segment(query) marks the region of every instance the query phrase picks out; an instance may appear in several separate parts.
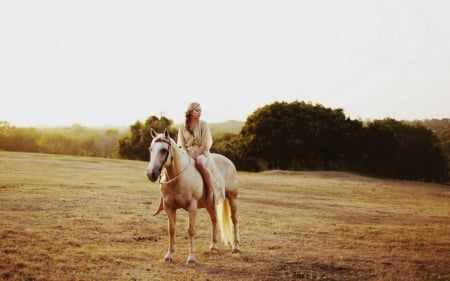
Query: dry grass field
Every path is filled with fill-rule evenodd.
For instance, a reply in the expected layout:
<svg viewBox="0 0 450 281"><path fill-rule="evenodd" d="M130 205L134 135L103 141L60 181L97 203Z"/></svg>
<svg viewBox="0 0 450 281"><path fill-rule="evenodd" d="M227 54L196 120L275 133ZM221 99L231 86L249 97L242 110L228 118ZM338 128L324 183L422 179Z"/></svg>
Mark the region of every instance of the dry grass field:
<svg viewBox="0 0 450 281"><path fill-rule="evenodd" d="M23 153L0 152L0 280L9 280L251 280L424 280L429 281L450 280L450 187L417 182L374 179L346 173L328 172L289 172L239 173L240 191L239 202L241 226L241 254L233 254L221 244L217 252L208 252L211 225L205 210L199 211L196 242L198 264L185 265L187 254L186 211L178 210L175 262L163 262L168 242L165 213L156 217L150 216L159 197L158 185L147 181L145 174L146 162Z"/></svg>

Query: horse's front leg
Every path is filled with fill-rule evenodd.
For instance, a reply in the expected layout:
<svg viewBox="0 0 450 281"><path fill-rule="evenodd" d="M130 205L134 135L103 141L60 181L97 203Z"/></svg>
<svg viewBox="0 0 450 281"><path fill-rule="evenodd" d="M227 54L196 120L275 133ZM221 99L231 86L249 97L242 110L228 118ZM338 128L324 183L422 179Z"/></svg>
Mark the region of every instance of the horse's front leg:
<svg viewBox="0 0 450 281"><path fill-rule="evenodd" d="M194 263L196 263L195 253L194 240L195 232L195 228L197 209L197 203L194 199L194 201L192 201L190 207L188 208L189 218L188 225L189 245L189 255L187 259L187 264Z"/></svg>
<svg viewBox="0 0 450 281"><path fill-rule="evenodd" d="M164 260L167 261L172 261L173 259L172 257L174 252L175 242L174 238L175 238L176 215L176 209L166 208L166 212L168 217L168 224L169 242L169 246L167 254L164 256Z"/></svg>

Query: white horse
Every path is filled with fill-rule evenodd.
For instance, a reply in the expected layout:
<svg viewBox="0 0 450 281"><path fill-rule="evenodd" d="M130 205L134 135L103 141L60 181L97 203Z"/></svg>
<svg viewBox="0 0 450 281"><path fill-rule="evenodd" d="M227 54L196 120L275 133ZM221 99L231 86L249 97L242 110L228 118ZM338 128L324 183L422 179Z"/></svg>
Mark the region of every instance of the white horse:
<svg viewBox="0 0 450 281"><path fill-rule="evenodd" d="M174 239L176 220L176 210L181 208L189 212L188 228L189 240L189 254L187 259L187 263L196 263L194 243L195 227L197 208L205 208L205 202L206 198L204 185L202 177L196 168L194 161L186 152L182 150L170 136L166 128L163 134L159 134L152 127L151 132L153 139L150 148L150 159L147 171L147 176L151 182L155 182L161 175L162 171L164 174L160 181L161 187L161 193L164 203L164 208L168 217L169 246L167 254L163 257L165 261L172 261L174 250ZM239 225L237 215L237 186L236 169L233 163L223 155L212 153L211 155L215 162L216 168L220 173L224 180L225 184L225 198L220 202L215 202L216 206L206 207L211 219L212 225L212 235L209 250L217 250L217 217L219 217L219 222L222 240L224 244L232 246L232 253L236 253L240 252L239 245Z"/></svg>

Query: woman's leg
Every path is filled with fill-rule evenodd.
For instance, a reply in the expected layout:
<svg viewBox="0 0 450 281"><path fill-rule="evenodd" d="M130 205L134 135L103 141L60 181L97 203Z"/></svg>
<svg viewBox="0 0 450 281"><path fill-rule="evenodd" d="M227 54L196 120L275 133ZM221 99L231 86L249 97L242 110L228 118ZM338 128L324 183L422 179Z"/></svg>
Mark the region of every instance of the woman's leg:
<svg viewBox="0 0 450 281"><path fill-rule="evenodd" d="M205 188L206 196L205 194L206 200L206 205L209 206L213 206L214 204L214 195L211 180L210 174L208 170L205 166L203 159L199 158L196 159L196 164L197 168L202 176L205 183L206 190Z"/></svg>
<svg viewBox="0 0 450 281"><path fill-rule="evenodd" d="M162 196L161 195L159 205L157 209L153 214L153 216L155 216L159 214L163 209L164 211L164 205Z"/></svg>

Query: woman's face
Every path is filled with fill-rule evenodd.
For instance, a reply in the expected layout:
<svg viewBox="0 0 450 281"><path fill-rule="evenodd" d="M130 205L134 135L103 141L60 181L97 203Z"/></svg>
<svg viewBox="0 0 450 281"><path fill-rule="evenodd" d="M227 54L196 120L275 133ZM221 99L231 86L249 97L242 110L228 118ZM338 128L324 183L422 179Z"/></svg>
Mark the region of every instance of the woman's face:
<svg viewBox="0 0 450 281"><path fill-rule="evenodd" d="M196 120L200 119L202 110L201 107L202 106L197 106L191 113L191 115L192 119Z"/></svg>

